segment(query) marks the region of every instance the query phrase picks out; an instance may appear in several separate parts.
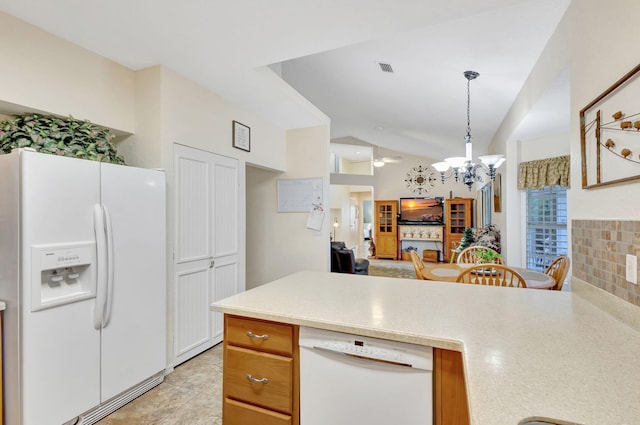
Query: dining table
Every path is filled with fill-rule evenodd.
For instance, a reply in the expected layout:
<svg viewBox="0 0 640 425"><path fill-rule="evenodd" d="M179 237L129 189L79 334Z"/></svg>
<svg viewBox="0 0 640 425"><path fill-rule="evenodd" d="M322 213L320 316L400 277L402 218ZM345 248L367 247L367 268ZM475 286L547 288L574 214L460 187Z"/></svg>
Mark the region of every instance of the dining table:
<svg viewBox="0 0 640 425"><path fill-rule="evenodd" d="M446 281L451 282L456 282L457 278L462 271L469 267L477 266L474 264L441 263L435 264L425 264L425 266L421 271L424 278L428 280ZM555 284L553 277L541 272L529 269L509 266L509 268L520 274L525 281L527 288L536 289L551 289Z"/></svg>

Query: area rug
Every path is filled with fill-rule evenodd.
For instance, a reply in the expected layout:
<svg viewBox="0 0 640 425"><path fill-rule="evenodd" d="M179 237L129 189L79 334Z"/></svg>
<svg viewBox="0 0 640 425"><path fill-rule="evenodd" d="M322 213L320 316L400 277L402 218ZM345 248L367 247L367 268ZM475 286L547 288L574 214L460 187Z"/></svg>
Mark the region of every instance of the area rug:
<svg viewBox="0 0 640 425"><path fill-rule="evenodd" d="M403 261L379 259L369 259L370 263L369 268L369 276L376 276L416 279L415 271L413 265L410 261Z"/></svg>

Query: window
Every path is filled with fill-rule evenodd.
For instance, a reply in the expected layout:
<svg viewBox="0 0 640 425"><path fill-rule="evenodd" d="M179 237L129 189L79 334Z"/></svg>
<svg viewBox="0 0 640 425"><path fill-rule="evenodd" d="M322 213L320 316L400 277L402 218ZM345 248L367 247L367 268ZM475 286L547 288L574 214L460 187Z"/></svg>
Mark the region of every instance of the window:
<svg viewBox="0 0 640 425"><path fill-rule="evenodd" d="M526 235L527 247L526 251L527 259L527 268L544 271L554 258L560 255L566 255L568 248L567 213L566 187L554 186L538 190L527 189L527 224Z"/></svg>

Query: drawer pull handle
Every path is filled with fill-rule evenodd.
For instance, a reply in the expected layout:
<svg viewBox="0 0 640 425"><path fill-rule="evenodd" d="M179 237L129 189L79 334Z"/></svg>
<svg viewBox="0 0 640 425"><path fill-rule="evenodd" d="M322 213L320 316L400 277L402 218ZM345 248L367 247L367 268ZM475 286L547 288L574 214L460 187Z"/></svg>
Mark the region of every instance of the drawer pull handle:
<svg viewBox="0 0 640 425"><path fill-rule="evenodd" d="M269 380L266 378L259 379L252 377L252 375L251 374L247 374L246 377L251 383L258 383L267 384Z"/></svg>
<svg viewBox="0 0 640 425"><path fill-rule="evenodd" d="M247 331L246 334L248 336L251 338L257 339L268 340L269 336L265 334L263 335L257 335L250 331Z"/></svg>

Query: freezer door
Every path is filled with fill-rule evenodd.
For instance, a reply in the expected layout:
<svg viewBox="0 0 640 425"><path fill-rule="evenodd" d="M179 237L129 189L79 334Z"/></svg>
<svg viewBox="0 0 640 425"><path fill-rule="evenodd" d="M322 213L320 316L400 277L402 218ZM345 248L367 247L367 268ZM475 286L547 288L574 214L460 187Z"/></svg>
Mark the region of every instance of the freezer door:
<svg viewBox="0 0 640 425"><path fill-rule="evenodd" d="M22 351L22 364L5 364L6 369L22 371L22 387L19 391L13 379L7 382L6 392L10 398L19 392L22 396L22 423L17 418L18 403L6 403L6 423L29 425L64 423L99 403L100 332L93 328L92 318L95 301L91 298L33 311L32 292L37 290L38 277L32 269L32 253L39 252L31 247L58 244L92 243L95 239L92 213L94 204L99 203L99 163L32 152L21 152L21 233L22 277L20 285L20 315L22 329L6 329L8 333L20 332Z"/></svg>
<svg viewBox="0 0 640 425"><path fill-rule="evenodd" d="M107 298L105 323L102 334L101 398L105 401L166 368L166 214L165 193L166 189L164 172L102 163L101 178L101 188L102 202L112 234L107 237L113 244L108 250L112 256L111 274Z"/></svg>

